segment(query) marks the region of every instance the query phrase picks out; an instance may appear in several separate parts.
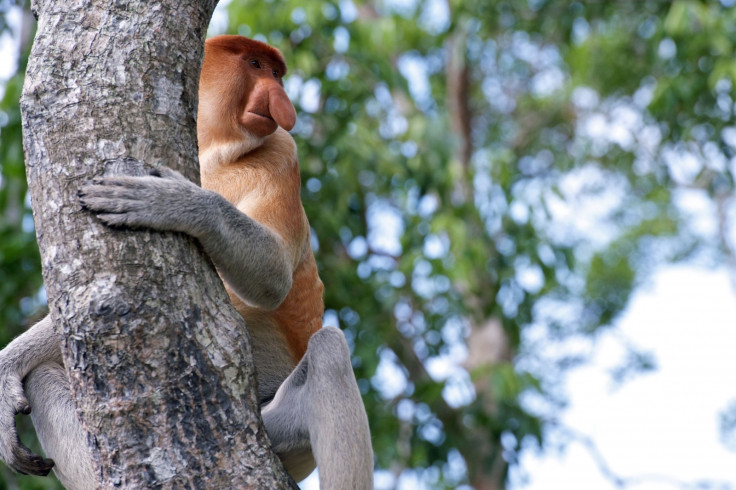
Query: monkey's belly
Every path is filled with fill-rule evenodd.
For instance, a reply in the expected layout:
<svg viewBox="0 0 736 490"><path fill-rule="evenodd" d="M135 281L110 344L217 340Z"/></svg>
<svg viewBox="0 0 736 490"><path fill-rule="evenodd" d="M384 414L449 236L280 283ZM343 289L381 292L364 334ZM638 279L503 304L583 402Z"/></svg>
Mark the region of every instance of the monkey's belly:
<svg viewBox="0 0 736 490"><path fill-rule="evenodd" d="M287 340L283 332L275 324L268 313L256 309L245 307L242 303L235 305L243 317L250 335L252 349L258 382L259 397L262 402L271 399L283 381L287 378L298 362L292 354Z"/></svg>

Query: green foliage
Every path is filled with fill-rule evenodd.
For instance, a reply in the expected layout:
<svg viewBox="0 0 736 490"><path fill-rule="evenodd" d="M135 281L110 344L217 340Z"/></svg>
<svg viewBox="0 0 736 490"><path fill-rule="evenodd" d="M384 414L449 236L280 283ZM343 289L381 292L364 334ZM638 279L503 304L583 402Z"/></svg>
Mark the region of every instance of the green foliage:
<svg viewBox="0 0 736 490"><path fill-rule="evenodd" d="M297 103L302 121L296 132L307 187L303 197L318 240L320 266L327 288L326 303L353 338L356 371L362 379L372 424L380 468L434 468L457 450L466 461L470 481L479 481L501 451L483 448L482 439L501 447L501 438L511 435L518 443L504 448L505 459L511 463L527 438L543 443L542 413L530 413L519 400L531 392L557 406L557 375L581 360L544 358L555 367L533 368L541 353L523 335L532 324L545 324L552 342L587 336L614 324L633 290L659 260L686 258L708 245L690 233L673 201L677 185L659 153L695 135L699 146L711 141L728 157L732 150L717 137L730 119L718 111L733 104L716 98L731 95L732 52L734 11L713 2L641 2L609 3L453 1L450 22L433 25L428 19L429 1L398 5L390 2L323 3L307 7L298 2L234 2L229 9L232 30L257 34L283 50L296 78L319 81L319 108L315 113ZM462 334L453 333L453 325L474 328L493 316L502 320L512 362L493 361L472 371L470 378L434 378L426 367L464 343ZM468 91L463 94L471 108L472 134L459 133L449 109L447 67L457 41L464 42L461 61L470 65ZM633 127L630 142L589 135L584 125L594 115L612 118L623 106L640 115L640 128L651 128L658 136L647 142ZM620 186L598 224L609 237L596 240L597 228L561 231L559 204L575 215ZM389 395L375 380L382 364L393 365L405 378L405 387ZM428 408L444 432L437 439L423 439L423 425L406 406ZM631 351L614 377L652 368L653 362L647 354ZM729 173L712 169L701 178L721 182L720 192L733 191ZM571 192L569 183L594 168L599 181ZM469 167L459 160L458 143L468 137L473 150ZM380 231L386 223L371 213L377 206L386 211L399 227ZM397 234L398 242L389 252L379 246L381 237ZM448 396L448 389L459 385L474 392L465 398ZM593 105L577 102L580 87L594 92ZM408 455L395 449L408 425ZM405 75L412 61L425 75ZM550 311L551 305L565 305L566 314ZM557 81L540 83L544 77L557 76Z"/></svg>
<svg viewBox="0 0 736 490"><path fill-rule="evenodd" d="M228 7L228 31L266 40L282 49L290 69L286 82L300 115L295 131L302 169L304 204L313 227L320 272L326 286L327 320L344 328L353 353L354 366L370 417L378 468L396 474L414 472L428 488L448 488L503 479L526 447L545 444L546 425L566 401L559 385L567 370L586 361L584 355L564 353L570 339L592 343L600 329L614 328L632 293L661 261L708 257L715 263L731 252L724 237L701 233L676 204L683 193L696 192L721 205L733 196L734 129L736 10L718 2L676 1L599 2L452 0L449 15L432 10L444 2L336 1L321 2L233 0ZM1 131L0 235L0 313L6 341L37 305L38 261L25 200L17 106L21 76L6 84ZM461 364L479 331L491 320L501 322L503 336L478 359ZM630 350L611 373L615 382L655 367L650 354ZM692 155L700 163L690 175L677 169L681 155ZM454 104L458 101L470 110L467 122ZM466 85L456 85L450 73L465 75ZM723 415L724 433L731 431L730 415Z"/></svg>
<svg viewBox="0 0 736 490"><path fill-rule="evenodd" d="M613 323L653 260L652 244L683 233L678 211L673 207L666 167L643 173L635 168L642 158L636 145L623 146L600 138L590 138L580 131L580 120L589 115L572 100L577 86L597 91L595 111L604 113L619 101L631 100L643 86L654 86L645 122L661 128L669 123L672 108L661 108L663 99L674 99L679 119L692 98L712 99L715 84L699 79L672 78L660 45L676 29L691 31L690 20L674 20L681 5L658 2L586 5L566 2L453 2L450 22L435 27L427 18L428 1L399 6L390 2L304 4L302 2L233 2L229 8L231 31L257 35L281 48L291 65L291 77L319 82L319 110L301 106L301 93L296 90L301 122L295 131L306 182L304 201L319 242L318 261L327 288L326 302L353 340L356 370L363 383L380 468L425 468L440 464L456 449L467 460L469 479L480 478L500 451L478 448L475 433L499 447L502 435L511 434L518 443L504 449L508 461L528 437L543 443L541 415L529 413L519 401L529 391L554 402L556 381L543 370L521 369L525 358L539 355L523 341L525 328L545 321L557 340L589 335ZM612 236L592 247L590 240L596 229L561 234L550 198L576 206L562 189L567 178L595 161L608 177L588 195L606 191L611 180L625 188L605 220L614 230ZM457 323L472 328L493 316L501 319L510 345L508 355L520 362L489 363L464 380L431 377L426 366L463 343L462 334L449 334ZM463 63L470 63L468 103L472 109L472 134L457 134L448 106L446 73L450 42L464 39ZM405 386L389 396L376 380L382 364L393 365L405 378ZM546 302L563 302L581 309L580 316L559 317L538 312ZM474 156L467 169L458 158L458 139L469 137ZM448 385L469 386L473 378L475 394L459 400L447 395ZM702 53L677 47L677 63L697 63ZM557 86L534 88L535 77L561 73ZM444 434L429 440L423 436L426 423L441 425ZM633 352L628 360L639 369L648 369L645 355ZM413 59L424 69L425 77L402 72ZM381 237L397 235L398 241L389 251L380 246ZM715 6L698 15L710 18L722 9ZM678 138L682 131L669 128L665 138ZM434 415L419 421L414 414L428 410ZM726 58L712 62L727 74ZM399 228L380 230L389 218ZM390 216L375 218L376 207ZM710 39L724 49L726 42Z"/></svg>
<svg viewBox="0 0 736 490"><path fill-rule="evenodd" d="M38 292L41 285L40 270L40 259L33 229L31 211L26 200L27 186L25 176L22 143L20 114L18 105L23 79L22 72L7 81L4 87L5 92L0 104L0 208L3 212L0 216L0 303L0 323L3 327L0 331L0 341L4 345L21 331L21 326L27 317L36 313L39 306Z"/></svg>

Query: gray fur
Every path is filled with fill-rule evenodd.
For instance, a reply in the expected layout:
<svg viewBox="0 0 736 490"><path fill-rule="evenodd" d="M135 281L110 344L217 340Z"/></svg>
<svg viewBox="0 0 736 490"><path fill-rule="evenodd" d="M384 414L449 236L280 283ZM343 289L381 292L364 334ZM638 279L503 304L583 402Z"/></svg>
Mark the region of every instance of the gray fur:
<svg viewBox="0 0 736 490"><path fill-rule="evenodd" d="M93 458L86 442L87 435L81 426L71 394L69 382L63 364L59 340L50 317L47 316L13 341L0 352L0 459L18 472L45 476L52 468L64 486L70 489L83 490L96 488ZM48 459L35 455L19 441L15 427L14 414L19 413L30 413L39 439Z"/></svg>
<svg viewBox="0 0 736 490"><path fill-rule="evenodd" d="M25 396L22 379L30 372L39 365L45 362L54 362L61 365L62 360L59 342L50 319L48 316L9 344L0 353L0 458L16 471L23 473L47 475L54 463L34 454L20 442L15 426L14 415L18 413L28 414L31 410L31 406Z"/></svg>
<svg viewBox="0 0 736 490"><path fill-rule="evenodd" d="M318 462L322 489L372 489L372 451L367 418L353 372L348 347L342 332L334 328L323 328L312 336L305 356L294 370L290 357L269 325L254 325L251 329L261 401L270 401L262 411L265 426L275 451L296 480L306 477ZM198 239L228 285L248 303L267 309L278 307L291 287L291 276L269 230L239 211L220 195L200 188L173 170L162 169L143 177L106 177L82 187L80 201L108 225L184 232ZM81 489L96 488L95 466L72 400L57 337L50 318L46 317L7 346L0 354L0 458L17 471L46 475L52 463L32 453L17 439L13 415L33 408L32 418L44 450L56 463L54 470L66 488ZM25 381L26 401L21 380L29 374Z"/></svg>
<svg viewBox="0 0 736 490"><path fill-rule="evenodd" d="M246 324L250 334L253 356L256 367L258 383L258 391L260 402L264 403L272 399L282 383L289 375L295 367L293 358L286 348L286 339L280 337L277 327L269 322L264 321L258 324Z"/></svg>
<svg viewBox="0 0 736 490"><path fill-rule="evenodd" d="M64 368L60 363L48 362L40 365L29 374L24 381L30 404L34 408L31 414L32 420L45 454L55 462L54 471L59 479L67 488L77 490L93 490L97 487L95 475L95 463L87 444L87 435L77 417L75 405L70 392L68 379Z"/></svg>
<svg viewBox="0 0 736 490"><path fill-rule="evenodd" d="M163 167L144 177L110 176L101 178L90 184L83 186L79 193L80 202L107 225L183 232L197 238L225 281L237 295L250 304L265 309L273 309L279 306L291 288L292 279L288 264L288 258L284 256L277 237L269 230L237 209L234 205L215 192L201 188L173 170Z"/></svg>
<svg viewBox="0 0 736 490"><path fill-rule="evenodd" d="M306 354L299 364L281 386L272 401L262 409L263 420L275 451L282 458L289 473L297 480L306 477L314 468L312 457L317 460L320 472L320 488L325 489L348 489L363 490L372 488L373 461L368 421L352 368L348 346L343 333L335 327L324 327L311 337Z"/></svg>

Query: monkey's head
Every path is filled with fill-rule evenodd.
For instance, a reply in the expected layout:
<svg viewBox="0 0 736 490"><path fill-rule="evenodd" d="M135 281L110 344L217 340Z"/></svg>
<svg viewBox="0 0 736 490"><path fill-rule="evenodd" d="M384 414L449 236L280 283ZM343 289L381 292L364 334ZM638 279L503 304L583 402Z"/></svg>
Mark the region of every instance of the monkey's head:
<svg viewBox="0 0 736 490"><path fill-rule="evenodd" d="M296 121L296 112L283 87L282 78L287 69L281 53L276 49L264 43L240 36L230 35L220 35L207 40L205 44L205 53L200 79L198 121L198 137L201 149L214 142L233 142L248 137L264 138L276 131L278 125L288 131L292 129Z"/></svg>

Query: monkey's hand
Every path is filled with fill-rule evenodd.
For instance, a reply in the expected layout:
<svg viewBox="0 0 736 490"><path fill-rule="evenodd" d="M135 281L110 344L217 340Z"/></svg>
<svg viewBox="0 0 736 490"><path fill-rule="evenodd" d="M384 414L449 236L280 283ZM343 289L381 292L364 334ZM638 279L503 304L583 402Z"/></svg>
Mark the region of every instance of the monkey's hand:
<svg viewBox="0 0 736 490"><path fill-rule="evenodd" d="M206 210L211 209L208 201L220 198L217 194L203 189L190 181L176 171L164 167L150 171L149 176L109 176L96 179L90 184L83 185L77 194L84 208L96 213L97 217L107 225L136 228L148 228L163 231L177 231L186 233L196 237L206 230Z"/></svg>
<svg viewBox="0 0 736 490"><path fill-rule="evenodd" d="M54 465L53 461L35 454L20 441L15 424L15 415L19 413L26 414L31 413L31 408L24 394L22 380L10 362L0 353L0 458L10 467L19 473L46 476Z"/></svg>

